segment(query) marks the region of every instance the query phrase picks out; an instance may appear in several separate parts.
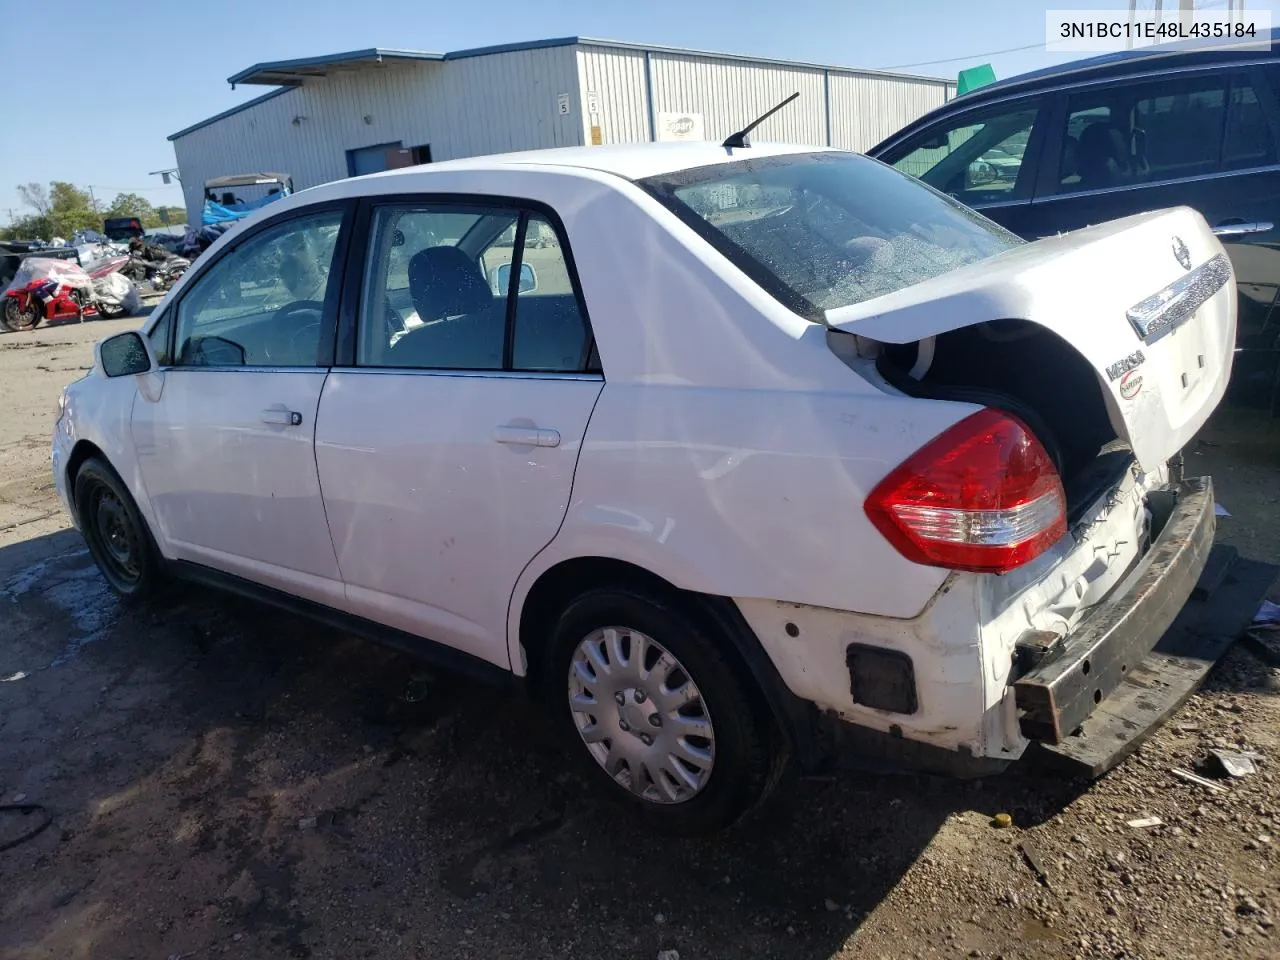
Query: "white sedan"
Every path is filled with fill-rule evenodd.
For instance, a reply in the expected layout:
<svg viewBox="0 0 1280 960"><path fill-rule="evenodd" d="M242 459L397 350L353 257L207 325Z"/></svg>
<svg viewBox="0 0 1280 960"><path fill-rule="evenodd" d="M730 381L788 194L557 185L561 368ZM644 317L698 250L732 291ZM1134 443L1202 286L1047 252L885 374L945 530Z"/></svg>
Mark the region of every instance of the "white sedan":
<svg viewBox="0 0 1280 960"><path fill-rule="evenodd" d="M1235 323L1232 267L1201 217L1185 208L1153 213L1029 244L903 174L854 153L772 145L669 144L551 151L449 162L327 184L277 202L220 239L167 296L143 329L103 340L90 373L64 391L52 445L55 483L105 578L124 599L143 599L173 575L255 596L537 693L605 787L667 828L716 830L755 810L787 771L823 764L840 745L966 776L1002 768L1036 742L1063 748L1145 657L1191 592L1215 534L1210 482L1180 477L1178 454L1220 401L1230 372Z"/></svg>

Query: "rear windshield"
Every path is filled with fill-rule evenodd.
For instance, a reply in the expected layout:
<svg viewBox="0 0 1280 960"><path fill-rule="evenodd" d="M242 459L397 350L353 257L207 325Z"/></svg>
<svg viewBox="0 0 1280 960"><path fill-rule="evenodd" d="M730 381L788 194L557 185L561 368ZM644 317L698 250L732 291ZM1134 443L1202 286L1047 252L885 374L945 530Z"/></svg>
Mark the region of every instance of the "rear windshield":
<svg viewBox="0 0 1280 960"><path fill-rule="evenodd" d="M640 184L702 235L758 283L794 311L817 321L825 311L881 296L1010 249L1024 242L974 211L891 168L857 154L827 152L737 161L649 178Z"/></svg>

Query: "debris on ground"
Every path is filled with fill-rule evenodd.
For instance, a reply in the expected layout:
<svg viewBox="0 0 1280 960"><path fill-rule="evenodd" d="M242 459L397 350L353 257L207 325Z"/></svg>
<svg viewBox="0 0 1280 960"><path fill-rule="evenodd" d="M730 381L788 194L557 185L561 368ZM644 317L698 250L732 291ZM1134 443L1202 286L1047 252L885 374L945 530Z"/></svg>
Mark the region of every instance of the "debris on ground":
<svg viewBox="0 0 1280 960"><path fill-rule="evenodd" d="M1007 813L997 813L992 821L992 825L997 828L1005 828L1012 825L1012 817Z"/></svg>
<svg viewBox="0 0 1280 960"><path fill-rule="evenodd" d="M1176 777L1190 783L1198 785L1217 793L1224 793L1228 792L1226 787L1222 785L1192 772L1179 768L1171 768L1170 773Z"/></svg>
<svg viewBox="0 0 1280 960"><path fill-rule="evenodd" d="M1051 887L1050 875L1044 860L1039 851L1029 840L1025 839L1018 845L1024 859L1044 886Z"/></svg>
<svg viewBox="0 0 1280 960"><path fill-rule="evenodd" d="M1257 769L1255 760L1259 758L1257 754L1240 752L1230 752L1216 749L1209 751L1211 755L1226 774L1233 778L1240 778L1256 773Z"/></svg>
<svg viewBox="0 0 1280 960"><path fill-rule="evenodd" d="M1216 518L1217 517L1231 517L1231 515L1220 503L1215 503L1214 508Z"/></svg>
<svg viewBox="0 0 1280 960"><path fill-rule="evenodd" d="M1154 816L1150 816L1127 821L1127 826L1138 829L1154 827L1162 825L1163 821L1160 817Z"/></svg>
<svg viewBox="0 0 1280 960"><path fill-rule="evenodd" d="M657 955L657 960L680 960L680 955L678 951L673 949L659 951Z"/></svg>

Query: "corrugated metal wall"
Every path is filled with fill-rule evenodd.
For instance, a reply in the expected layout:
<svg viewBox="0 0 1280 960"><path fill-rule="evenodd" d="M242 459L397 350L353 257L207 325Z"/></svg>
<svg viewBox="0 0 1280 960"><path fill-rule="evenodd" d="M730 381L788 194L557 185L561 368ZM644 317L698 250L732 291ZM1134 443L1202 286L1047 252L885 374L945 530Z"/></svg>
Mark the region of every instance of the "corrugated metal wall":
<svg viewBox="0 0 1280 960"><path fill-rule="evenodd" d="M650 55L655 112L694 112L702 114L705 136L711 140L721 140L775 106L792 93L800 91L800 99L764 122L752 134L760 140L823 145L826 141L824 107L823 72L819 69L805 69L709 58L656 53Z"/></svg>
<svg viewBox="0 0 1280 960"><path fill-rule="evenodd" d="M572 46L502 53L448 62L390 62L374 67L340 70L177 138L173 143L189 216L198 219L205 181L211 177L256 170L290 172L298 189L348 176L346 150L399 140L406 148L430 143L433 160L525 149L583 144L583 131L579 109L577 63ZM557 108L560 94L570 97L571 113L562 116Z"/></svg>
<svg viewBox="0 0 1280 960"><path fill-rule="evenodd" d="M864 151L874 146L888 136L943 103L954 92L952 85L930 84L908 78L897 78L851 73L837 73L833 71L830 76L832 131L832 145L841 149Z"/></svg>
<svg viewBox="0 0 1280 960"><path fill-rule="evenodd" d="M678 52L583 43L480 55L438 62L394 62L341 69L174 139L174 148L184 187L189 217L198 218L206 178L263 169L291 173L298 189L347 176L346 150L399 141L406 148L430 143L433 160L509 151L591 143L592 126L599 126L601 143L643 142L651 139L650 87L653 113L701 113L707 139L721 139L798 90L802 97L754 131L762 139L863 150L944 101L953 85L934 81ZM569 114L559 113L559 96L569 97Z"/></svg>
<svg viewBox="0 0 1280 960"><path fill-rule="evenodd" d="M650 140L650 121L647 83L652 85L653 112L688 112L702 114L707 139L726 137L798 90L802 98L762 124L754 133L761 139L825 146L828 142L828 95L830 100L830 146L863 151L945 101L954 91L954 84L909 77L895 77L849 71L656 50L646 54L645 50L592 44L578 46L579 72L585 112L588 92L596 92L600 107L594 123L600 127L603 144ZM588 136L593 120L587 117Z"/></svg>
<svg viewBox="0 0 1280 960"><path fill-rule="evenodd" d="M650 139L644 52L620 48L598 47L577 47L577 52L582 109L588 129L586 142L590 143L589 128L593 123L601 127L601 143L606 144L644 142ZM590 116L587 106L588 93L598 94L599 114L594 118Z"/></svg>

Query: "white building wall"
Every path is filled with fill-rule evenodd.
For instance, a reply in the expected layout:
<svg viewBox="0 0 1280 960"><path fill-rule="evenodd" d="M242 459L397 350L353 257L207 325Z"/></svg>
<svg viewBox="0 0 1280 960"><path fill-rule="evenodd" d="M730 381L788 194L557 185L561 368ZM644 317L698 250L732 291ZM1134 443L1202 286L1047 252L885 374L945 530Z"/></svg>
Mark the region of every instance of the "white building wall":
<svg viewBox="0 0 1280 960"><path fill-rule="evenodd" d="M832 122L832 146L841 149L864 151L878 144L885 138L931 110L941 105L954 94L954 84L930 83L911 79L831 71L829 80Z"/></svg>
<svg viewBox="0 0 1280 960"><path fill-rule="evenodd" d="M651 113L701 113L707 139L720 140L799 90L801 98L765 122L752 134L760 139L864 150L946 100L955 85L933 80L661 50L585 43L494 53L441 61L398 61L342 68L174 139L190 222L198 222L205 179L263 169L290 173L298 189L348 176L346 151L396 141L407 147L430 144L433 160L509 151L591 143L593 125L599 127L602 144L650 140ZM560 96L568 97L569 113L559 113Z"/></svg>
<svg viewBox="0 0 1280 960"><path fill-rule="evenodd" d="M636 50L598 46L579 46L577 50L580 89L585 128L585 143L590 143L590 128L593 124L601 127L601 144L644 142L650 139L648 107L645 73L645 52ZM588 96L595 93L599 106L599 112L593 119L588 110Z"/></svg>
<svg viewBox="0 0 1280 960"><path fill-rule="evenodd" d="M689 112L701 113L706 139L722 140L799 90L801 98L764 122L752 135L759 140L821 145L826 143L824 108L823 71L818 68L801 68L699 56L677 55L663 52L650 54L654 107L657 114Z"/></svg>
<svg viewBox="0 0 1280 960"><path fill-rule="evenodd" d="M703 115L705 137L716 140L730 134L798 90L801 98L762 124L753 134L760 139L864 150L954 96L954 84L926 78L902 77L805 65L794 65L658 50L586 44L578 46L579 83L583 98L585 142L590 142L591 125L599 126L603 144L650 140L650 87L655 114L689 112ZM593 119L588 110L589 93L595 93L599 111Z"/></svg>
<svg viewBox="0 0 1280 960"><path fill-rule="evenodd" d="M579 106L577 61L572 46L494 54L446 62L388 62L381 65L341 69L173 140L190 222L197 223L203 203L203 183L211 177L261 170L291 173L297 190L348 176L346 151L399 140L406 148L430 143L433 161L520 149L579 145L584 142ZM570 114L559 114L559 96L569 97Z"/></svg>

